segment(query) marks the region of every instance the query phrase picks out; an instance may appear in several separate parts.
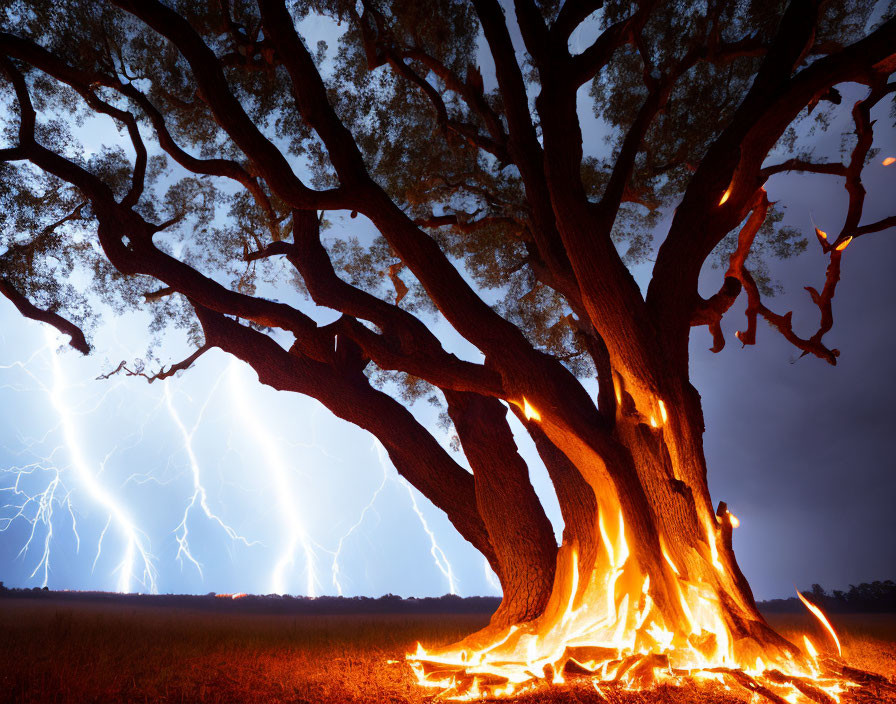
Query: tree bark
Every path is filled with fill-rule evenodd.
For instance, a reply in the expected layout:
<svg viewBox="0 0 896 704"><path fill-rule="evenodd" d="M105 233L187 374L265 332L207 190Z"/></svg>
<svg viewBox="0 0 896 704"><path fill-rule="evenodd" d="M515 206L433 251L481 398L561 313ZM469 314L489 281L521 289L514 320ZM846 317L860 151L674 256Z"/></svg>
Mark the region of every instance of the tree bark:
<svg viewBox="0 0 896 704"><path fill-rule="evenodd" d="M511 431L505 419L507 411L499 401L469 393L446 391L448 410L474 473L476 502L495 550L503 593L502 604L492 618L491 625L502 626L529 621L543 613L553 585L557 547L551 525L529 480L528 468L519 454Z"/></svg>

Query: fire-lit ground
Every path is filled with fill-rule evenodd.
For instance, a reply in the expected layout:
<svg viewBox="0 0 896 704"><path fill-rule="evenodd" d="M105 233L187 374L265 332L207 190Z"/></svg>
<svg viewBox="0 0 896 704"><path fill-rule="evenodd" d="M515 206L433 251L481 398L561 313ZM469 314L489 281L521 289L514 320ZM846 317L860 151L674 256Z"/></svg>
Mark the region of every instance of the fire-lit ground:
<svg viewBox="0 0 896 704"><path fill-rule="evenodd" d="M403 657L420 641L429 648L451 643L486 624L487 617L474 615L356 615L322 616L212 611L167 607L61 602L45 599L0 599L0 701L21 702L357 702L414 703L432 700L417 684ZM855 667L896 679L896 614L870 615L832 615L847 661ZM722 704L750 701L749 696L713 683L677 688L661 686L648 692L603 691L601 696L585 685L566 685L520 697L521 702L653 702ZM770 621L783 635L794 638L808 632L821 644L825 637L810 615L772 615ZM843 701L896 701L896 697L870 688L860 698L843 696Z"/></svg>

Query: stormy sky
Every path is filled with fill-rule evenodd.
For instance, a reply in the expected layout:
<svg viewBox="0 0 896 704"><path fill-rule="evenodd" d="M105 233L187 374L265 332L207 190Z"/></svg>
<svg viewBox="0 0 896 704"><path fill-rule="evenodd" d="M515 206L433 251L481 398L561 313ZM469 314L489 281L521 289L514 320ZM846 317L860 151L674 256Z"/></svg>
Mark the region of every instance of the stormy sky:
<svg viewBox="0 0 896 704"><path fill-rule="evenodd" d="M94 334L94 354L86 359L59 347L59 336L23 319L4 298L0 306L0 579L10 586L176 592L254 592L437 595L452 591L465 595L498 593L481 557L458 536L444 516L399 478L370 435L332 417L316 401L260 387L252 371L214 351L181 377L150 385L138 378L95 379L145 350L145 316L138 312L117 319L108 315ZM744 326L742 298L726 319L727 349L712 355L705 327L692 334L692 379L703 399L707 428L705 441L713 499L726 501L742 522L734 537L737 557L758 598L785 596L816 581L829 588L896 576L896 466L892 432L896 422L893 309L896 302L896 233L892 229L856 240L843 254L843 277L834 302L835 326L826 341L842 351L837 367L805 357L760 321L757 346L742 349L732 332ZM831 233L840 229L847 199L840 178L780 174L768 183L769 196L786 207L785 222L811 236L813 221ZM826 262L814 240L805 254L771 268L786 290L770 304L778 312L794 311L794 328L807 335L817 327L817 313L802 286L821 286ZM881 158L896 154L896 134L885 105L877 107L875 146L880 152L866 169L866 223L891 214L896 202L896 166L882 167ZM837 156L850 105L864 94L860 86L847 86L839 120L828 133L809 138L818 156ZM516 425L518 442L558 534L562 528L556 501L530 442ZM604 130L583 108L586 150L603 149ZM301 28L309 46L322 37L335 44L332 24L311 20ZM433 409L419 403L414 412L447 445ZM187 349L175 335L161 350L173 362ZM470 353L442 324L434 324L450 349ZM88 127L82 138L95 149L110 132ZM703 275L704 295L717 288L722 272L709 269ZM642 265L635 274L644 286L650 270ZM489 79L489 61L482 53L483 72Z"/></svg>

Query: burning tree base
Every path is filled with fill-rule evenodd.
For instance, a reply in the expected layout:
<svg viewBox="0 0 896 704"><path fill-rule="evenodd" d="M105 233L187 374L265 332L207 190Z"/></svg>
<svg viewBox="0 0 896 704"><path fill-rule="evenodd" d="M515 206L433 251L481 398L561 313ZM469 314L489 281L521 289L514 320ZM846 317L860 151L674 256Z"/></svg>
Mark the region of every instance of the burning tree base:
<svg viewBox="0 0 896 704"><path fill-rule="evenodd" d="M660 685L682 686L716 681L728 691L740 691L772 702L838 704L845 693L869 692L889 692L896 696L896 686L882 677L848 667L841 661L821 656L806 635L802 651L776 634L757 613L741 623L727 597L704 583L693 583L678 577L677 568L668 560L680 601L674 611L655 603L648 578L629 560L621 521L614 540L602 525L606 557L585 581L581 577L577 551L561 547L557 582L544 614L530 622L502 627L494 623L457 644L429 652L420 646L407 658L421 686L434 690L439 699L464 700L513 697L551 685L587 683L603 696L619 690L648 690ZM820 609L799 596L828 632L840 653L838 636ZM673 620L681 612L683 621Z"/></svg>
<svg viewBox="0 0 896 704"><path fill-rule="evenodd" d="M560 684L590 684L599 695L608 701L613 694L622 691L645 691L660 685L683 687L716 682L729 691L740 691L777 704L796 704L800 702L815 702L819 704L841 704L844 694L853 694L850 700L877 702L896 698L896 686L884 677L852 668L839 661L827 658L813 658L808 671L786 672L776 669L758 671L720 666L689 669L673 667L668 653L629 654L625 651L573 646L566 648L558 662L543 665L539 671L537 663L513 663L483 658L480 664L460 665L444 655L431 654L418 647L418 651L408 658L421 686L437 690L437 699L457 701L506 698L535 692L539 689Z"/></svg>

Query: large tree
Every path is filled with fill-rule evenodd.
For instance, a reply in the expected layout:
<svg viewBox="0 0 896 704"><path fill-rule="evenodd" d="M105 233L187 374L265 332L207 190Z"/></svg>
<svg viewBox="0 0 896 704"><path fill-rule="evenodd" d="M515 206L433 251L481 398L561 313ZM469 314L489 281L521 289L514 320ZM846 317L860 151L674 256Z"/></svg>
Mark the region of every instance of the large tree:
<svg viewBox="0 0 896 704"><path fill-rule="evenodd" d="M186 368L207 349L218 347L252 366L263 384L311 396L380 439L399 473L441 509L498 574L505 595L488 628L435 657L419 656L422 676L447 669L462 689L475 672L494 692L510 683L554 677L569 658L647 683L657 667L796 667L804 655L766 625L732 553L732 516L708 495L700 397L688 380L691 328L707 326L716 352L726 345L720 321L743 293L747 323L738 340L753 345L760 317L805 354L836 364L838 351L825 345L843 253L850 241L894 226L896 216L863 224L863 168L872 155L872 109L892 103L896 65L896 22L888 8L859 0L604 2L597 0L517 0L510 9L493 0L407 2L332 0L41 2L3 1L0 64L5 111L0 173L3 224L0 289L25 315L57 326L82 353L90 350L83 329L99 299L119 310L149 305L155 332L181 324L197 343L197 351L162 374ZM826 174L845 183L846 216L838 232L811 234L829 261L823 288L807 290L821 317L817 331L803 334L769 305L774 286L762 257L797 253L808 242L787 227L762 186L782 171ZM555 487L565 525L559 549L508 425L508 408L530 433ZM808 130L829 126L846 82L862 87L844 160L818 160L802 144ZM472 472L465 470L406 408L421 395L443 404ZM99 116L114 122L128 143L85 154L77 136ZM335 50L299 33L310 13L338 20L342 29ZM592 110L608 139L600 155L583 151L582 110ZM479 353L461 358L447 351L432 328L439 317ZM721 261L725 272L711 297L698 293L700 273ZM271 286L301 291L318 309L262 296ZM350 238L342 214L367 218L377 236ZM629 270L656 252L645 294ZM772 692L739 670L738 681L756 691ZM323 325L321 308L340 314ZM581 381L597 380L596 399ZM657 250L650 240L665 222Z"/></svg>

